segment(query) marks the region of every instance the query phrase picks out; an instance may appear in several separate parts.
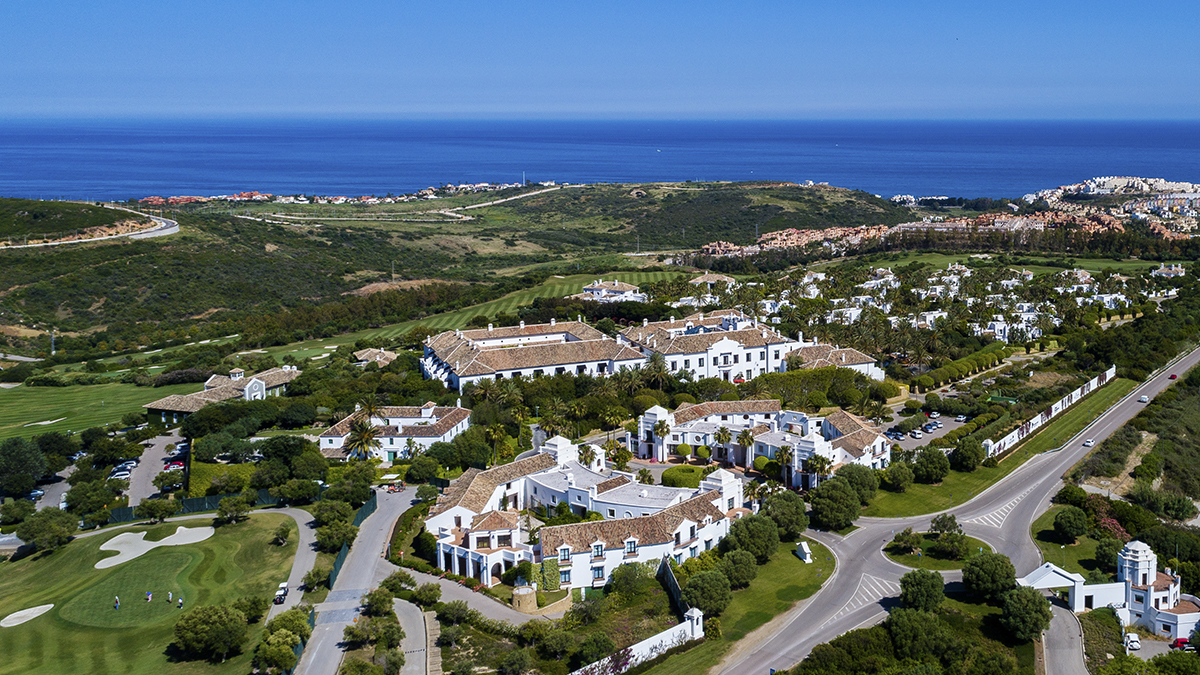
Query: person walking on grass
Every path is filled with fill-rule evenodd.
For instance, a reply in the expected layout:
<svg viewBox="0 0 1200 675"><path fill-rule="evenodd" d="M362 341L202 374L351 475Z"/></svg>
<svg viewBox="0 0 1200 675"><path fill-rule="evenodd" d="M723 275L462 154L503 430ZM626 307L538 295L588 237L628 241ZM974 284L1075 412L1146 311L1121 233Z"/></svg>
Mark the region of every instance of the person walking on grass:
<svg viewBox="0 0 1200 675"><path fill-rule="evenodd" d="M115 596L114 609L119 610L120 604L119 596Z"/></svg>
<svg viewBox="0 0 1200 675"><path fill-rule="evenodd" d="M168 602L169 604L174 601L173 600L173 592L169 590L168 595Z"/></svg>
<svg viewBox="0 0 1200 675"><path fill-rule="evenodd" d="M147 592L147 601L148 603L152 602L152 592Z"/></svg>
<svg viewBox="0 0 1200 675"><path fill-rule="evenodd" d="M182 608L184 601L183 597L181 596L178 600L178 609L182 609Z"/></svg>

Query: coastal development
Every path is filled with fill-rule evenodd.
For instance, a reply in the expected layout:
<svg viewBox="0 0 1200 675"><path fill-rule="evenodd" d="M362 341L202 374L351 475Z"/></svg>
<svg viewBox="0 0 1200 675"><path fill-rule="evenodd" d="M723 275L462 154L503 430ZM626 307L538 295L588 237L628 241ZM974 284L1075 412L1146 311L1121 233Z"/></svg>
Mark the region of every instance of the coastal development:
<svg viewBox="0 0 1200 675"><path fill-rule="evenodd" d="M280 252L312 262L343 241L353 261L398 237L406 248L425 246L420 228L452 229L420 255L447 255L451 235L487 251L552 246L537 227L500 234L497 213L521 219L547 204L582 219L590 199L674 222L661 210L701 189L713 212L746 199L850 199L873 215L856 224L730 230L702 222L681 227L738 234L706 244L591 256L560 248L534 271L494 267L493 278L414 279L419 259L398 278L342 263L277 284L268 267L259 286L203 303L125 291L128 263L107 263L105 301L55 304L55 318L109 311L133 318L98 329L45 332L29 320L45 296L14 285L1 300L5 343L23 358L0 361L0 490L4 490L0 604L0 646L20 670L43 658L19 646L36 634L68 654L81 625L115 632L92 643L102 663L117 663L121 631L143 631L154 647L132 656L138 672L161 667L164 648L202 672L391 673L736 673L767 668L799 674L837 672L860 644L884 645L873 658L891 668L910 658L944 668L983 663L973 672L1102 674L1156 648L1181 662L1200 615L1200 562L1193 453L1199 330L1195 258L1187 247L1194 186L1139 179L1098 179L1012 201L858 196L826 186L771 183L711 187L455 184L403 196L344 198L256 194L143 199L140 208L161 208L184 233L137 245L145 256L194 236L247 242L237 265ZM293 286L324 299L266 311L257 296ZM911 626L943 636L947 650L906 643ZM95 242L66 254L99 261L113 243ZM109 208L68 206L77 222L108 217ZM558 225L579 243L594 227ZM768 222L807 218L797 205ZM218 276L225 262L194 250ZM148 317L140 302L158 303L164 316Z"/></svg>

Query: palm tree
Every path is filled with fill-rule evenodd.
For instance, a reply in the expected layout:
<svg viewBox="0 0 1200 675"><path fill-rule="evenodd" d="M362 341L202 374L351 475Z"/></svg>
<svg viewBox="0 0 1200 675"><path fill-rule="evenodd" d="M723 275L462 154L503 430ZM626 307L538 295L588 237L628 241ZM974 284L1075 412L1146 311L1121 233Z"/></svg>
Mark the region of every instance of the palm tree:
<svg viewBox="0 0 1200 675"><path fill-rule="evenodd" d="M566 406L568 415L575 421L575 435L578 439L580 435L579 426L579 421L588 413L587 405L580 399L574 399Z"/></svg>
<svg viewBox="0 0 1200 675"><path fill-rule="evenodd" d="M764 379L760 377L748 381L739 386L744 399L766 399L771 397Z"/></svg>
<svg viewBox="0 0 1200 675"><path fill-rule="evenodd" d="M654 478L652 473L648 468L643 468L638 471L636 478L638 483L651 485L654 484Z"/></svg>
<svg viewBox="0 0 1200 675"><path fill-rule="evenodd" d="M412 459L422 453L423 449L412 437L407 439L405 447L408 459Z"/></svg>
<svg viewBox="0 0 1200 675"><path fill-rule="evenodd" d="M746 484L744 488L744 497L753 504L761 498L763 490L763 485L757 481L753 481Z"/></svg>
<svg viewBox="0 0 1200 675"><path fill-rule="evenodd" d="M745 460L747 468L751 465L752 446L754 442L754 436L748 428L742 430L737 437L737 443L742 446L745 451Z"/></svg>
<svg viewBox="0 0 1200 675"><path fill-rule="evenodd" d="M592 395L598 397L616 397L618 392L617 384L613 378L599 378L595 383L591 391Z"/></svg>
<svg viewBox="0 0 1200 675"><path fill-rule="evenodd" d="M665 358L661 353L655 352L648 359L643 369L643 378L650 384L655 385L655 388L661 389L663 385L670 377Z"/></svg>
<svg viewBox="0 0 1200 675"><path fill-rule="evenodd" d="M487 427L484 432L489 441L493 444L494 456L493 461L493 465L498 464L499 452L499 443L508 436L503 425L499 424L492 424Z"/></svg>
<svg viewBox="0 0 1200 675"><path fill-rule="evenodd" d="M369 395L361 398L358 402L358 409L365 420L369 422L374 418L380 417L382 406L379 398L373 395Z"/></svg>
<svg viewBox="0 0 1200 675"><path fill-rule="evenodd" d="M589 467L596 461L596 452L591 444L584 444L579 449L579 461L586 466Z"/></svg>
<svg viewBox="0 0 1200 675"><path fill-rule="evenodd" d="M378 437L380 429L364 419L355 419L351 425L345 445L348 454L351 459L367 459L371 454L372 450L379 448L381 444Z"/></svg>
<svg viewBox="0 0 1200 675"><path fill-rule="evenodd" d="M665 420L659 420L653 425L652 429L655 436L658 440L663 453L665 456L665 448L666 436L671 429Z"/></svg>
<svg viewBox="0 0 1200 675"><path fill-rule="evenodd" d="M866 410L866 417L876 424L879 424L887 417L890 410L883 402L871 398L870 404Z"/></svg>
<svg viewBox="0 0 1200 675"><path fill-rule="evenodd" d="M501 393L500 388L496 381L491 379L487 379L477 382L471 390L470 395L473 401L495 401L499 398Z"/></svg>
<svg viewBox="0 0 1200 675"><path fill-rule="evenodd" d="M614 375L617 386L631 395L635 393L642 385L642 372L640 366L635 368L623 369Z"/></svg>
<svg viewBox="0 0 1200 675"><path fill-rule="evenodd" d="M506 407L513 407L520 406L523 402L523 392L519 383L513 379L503 381L499 388L499 395L498 400Z"/></svg>
<svg viewBox="0 0 1200 675"><path fill-rule="evenodd" d="M616 407L612 407L603 411L600 416L602 422L607 426L612 427L609 431L609 438L611 441L612 435L612 430L619 426L624 417L624 412L620 409Z"/></svg>
<svg viewBox="0 0 1200 675"><path fill-rule="evenodd" d="M723 447L723 458L727 460L729 456L729 449L728 445L732 439L732 435L729 429L723 426L714 433L714 440Z"/></svg>
<svg viewBox="0 0 1200 675"><path fill-rule="evenodd" d="M819 478L827 474L830 467L830 460L822 455L813 454L807 461L808 472L814 476L814 483L818 482Z"/></svg>
<svg viewBox="0 0 1200 675"><path fill-rule="evenodd" d="M780 464L781 480L786 481L788 476L790 467L794 457L794 450L790 447L784 446L777 451L775 459Z"/></svg>

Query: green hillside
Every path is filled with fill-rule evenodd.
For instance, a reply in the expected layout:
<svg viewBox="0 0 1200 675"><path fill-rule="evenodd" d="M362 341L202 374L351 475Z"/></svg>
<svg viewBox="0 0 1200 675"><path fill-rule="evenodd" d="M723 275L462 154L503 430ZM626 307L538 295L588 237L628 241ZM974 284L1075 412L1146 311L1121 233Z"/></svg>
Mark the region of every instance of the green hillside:
<svg viewBox="0 0 1200 675"><path fill-rule="evenodd" d="M0 238L21 237L28 235L64 234L93 227L109 226L117 222L138 218L133 213L79 203L0 198Z"/></svg>

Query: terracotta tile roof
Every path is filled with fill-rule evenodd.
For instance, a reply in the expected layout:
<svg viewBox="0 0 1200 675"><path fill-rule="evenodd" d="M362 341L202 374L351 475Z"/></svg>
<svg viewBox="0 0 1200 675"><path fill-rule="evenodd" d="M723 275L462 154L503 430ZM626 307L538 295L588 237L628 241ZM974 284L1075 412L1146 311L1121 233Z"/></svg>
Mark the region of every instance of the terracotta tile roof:
<svg viewBox="0 0 1200 675"><path fill-rule="evenodd" d="M540 530L540 540L544 556L551 555L565 544L574 552L585 551L596 541L604 542L605 549L622 547L626 538L636 538L640 546L673 542L675 531L685 519L702 524L705 518L709 517L714 521L724 518L725 514L713 504L713 500L719 498L719 493L709 491L649 516L588 522L545 527Z"/></svg>
<svg viewBox="0 0 1200 675"><path fill-rule="evenodd" d="M471 520L471 531L506 530L517 529L519 525L519 514L514 512L502 511L493 511L495 510L476 516Z"/></svg>
<svg viewBox="0 0 1200 675"><path fill-rule="evenodd" d="M706 318L711 317L733 317L745 319L751 318L739 310L735 309L722 309L709 312L698 312L684 318L687 320L696 320L702 317Z"/></svg>
<svg viewBox="0 0 1200 675"><path fill-rule="evenodd" d="M869 430L876 431L879 429L870 425L864 418L854 415L843 410L838 410L823 418L823 424L830 425L843 435L848 435L863 430Z"/></svg>
<svg viewBox="0 0 1200 675"><path fill-rule="evenodd" d="M831 441L831 445L835 448L842 449L857 458L866 454L865 449L875 442L880 436L878 432L867 429L863 429L852 433L841 436Z"/></svg>
<svg viewBox="0 0 1200 675"><path fill-rule="evenodd" d="M1149 590L1152 586L1154 591L1164 591L1168 590L1174 581L1173 577L1162 572L1157 572L1157 575L1153 583L1148 585L1133 585L1132 587L1137 590Z"/></svg>
<svg viewBox="0 0 1200 675"><path fill-rule="evenodd" d="M230 385L239 391L244 391L245 386L253 379L257 379L263 382L268 389L273 388L289 383L301 375L302 371L295 369L272 368L250 376L246 376L238 380L232 380L228 375L213 375L205 383L205 389L212 389Z"/></svg>
<svg viewBox="0 0 1200 675"><path fill-rule="evenodd" d="M1176 606L1159 611L1163 611L1177 615L1195 613L1200 612L1200 607L1188 600L1181 600Z"/></svg>
<svg viewBox="0 0 1200 675"><path fill-rule="evenodd" d="M556 462L552 455L544 452L484 471L472 468L463 473L438 499L435 505L431 510L431 514L441 513L455 506L462 506L475 513L483 512L496 487L516 479L542 471L556 466Z"/></svg>
<svg viewBox="0 0 1200 675"><path fill-rule="evenodd" d="M461 331L461 336L452 330L431 338L428 346L437 358L452 368L460 376L474 376L521 368L551 367L585 362L638 360L644 358L642 354L615 341L596 329L579 322L564 322L553 325L540 324L523 328L515 327ZM568 334L577 339L569 341L556 341L503 346L490 346L479 342L511 337Z"/></svg>
<svg viewBox="0 0 1200 675"><path fill-rule="evenodd" d="M596 485L597 495L604 493L617 488L621 486L633 482L627 477L622 475L618 475Z"/></svg>
<svg viewBox="0 0 1200 675"><path fill-rule="evenodd" d="M443 435L450 429L470 417L471 413L469 409L454 407L433 407L432 416L433 424L409 424L398 428L394 425L380 427L380 436L405 437L435 437ZM422 410L433 403L421 407L411 406L389 406L380 408L379 418L422 418ZM354 412L322 433L320 437L343 437L348 434L354 420L361 418L361 412Z"/></svg>
<svg viewBox="0 0 1200 675"><path fill-rule="evenodd" d="M832 345L822 344L797 349L791 353L797 355L803 363L800 368L817 368L833 366L849 366L876 363L875 359L853 348L838 348Z"/></svg>
<svg viewBox="0 0 1200 675"><path fill-rule="evenodd" d="M397 358L397 354L386 350L371 348L355 351L353 354L357 362L377 362L381 365L387 365Z"/></svg>
<svg viewBox="0 0 1200 675"><path fill-rule="evenodd" d="M780 401L768 399L754 399L756 400L732 401L714 401L685 406L681 405L674 413L675 423L678 425L712 415L721 414L745 414L776 413L781 410Z"/></svg>

